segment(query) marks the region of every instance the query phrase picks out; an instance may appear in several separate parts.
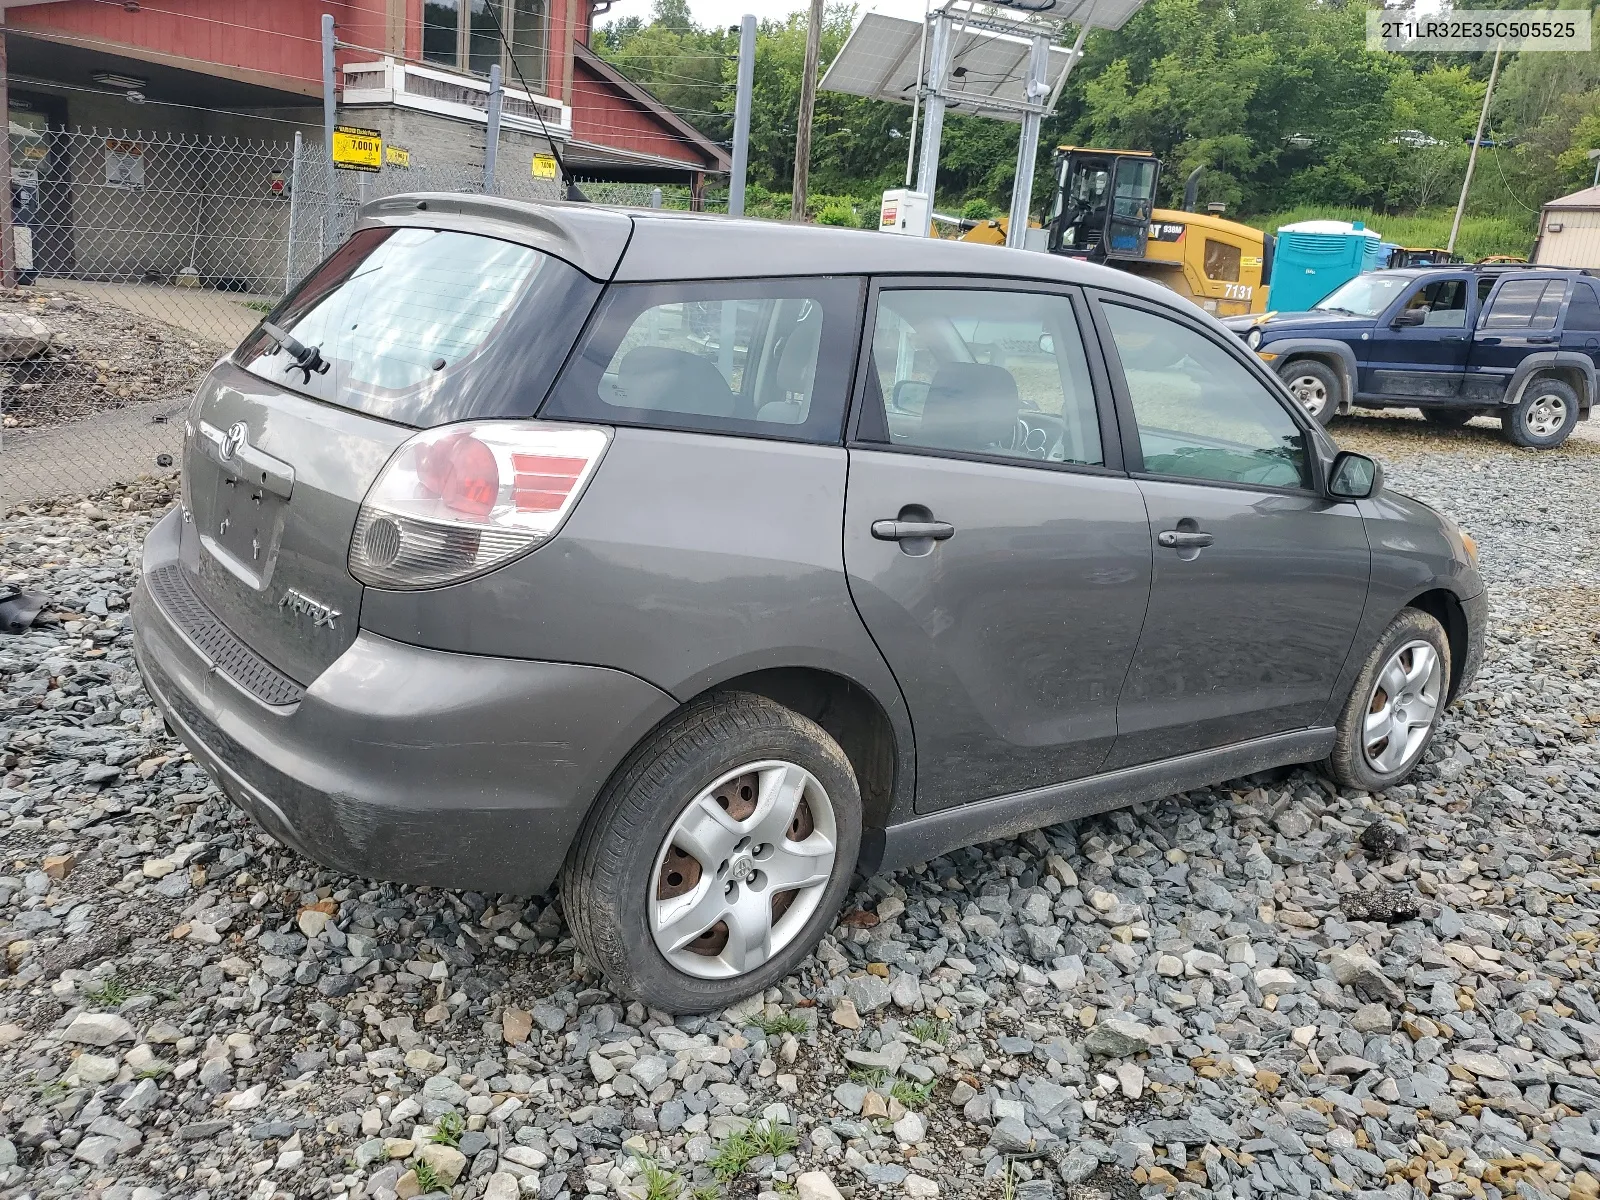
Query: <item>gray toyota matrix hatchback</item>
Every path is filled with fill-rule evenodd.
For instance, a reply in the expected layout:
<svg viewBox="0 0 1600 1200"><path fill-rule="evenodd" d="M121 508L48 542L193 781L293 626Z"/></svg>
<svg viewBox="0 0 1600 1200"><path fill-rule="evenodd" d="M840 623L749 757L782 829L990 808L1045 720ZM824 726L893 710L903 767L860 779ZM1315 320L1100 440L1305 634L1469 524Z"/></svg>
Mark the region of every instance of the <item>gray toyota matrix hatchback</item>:
<svg viewBox="0 0 1600 1200"><path fill-rule="evenodd" d="M1338 450L1236 338L1184 300L1132 276L1037 253L831 229L449 195L406 195L368 205L358 230L207 377L187 414L181 505L150 532L134 609L137 653L149 690L192 753L269 833L319 862L361 876L512 894L541 893L558 875L576 940L619 990L678 1013L722 1007L788 974L828 929L853 875L926 860L956 847L1285 764L1321 762L1341 784L1374 791L1406 778L1482 655L1485 600L1472 544L1449 519L1383 487L1376 463Z"/></svg>

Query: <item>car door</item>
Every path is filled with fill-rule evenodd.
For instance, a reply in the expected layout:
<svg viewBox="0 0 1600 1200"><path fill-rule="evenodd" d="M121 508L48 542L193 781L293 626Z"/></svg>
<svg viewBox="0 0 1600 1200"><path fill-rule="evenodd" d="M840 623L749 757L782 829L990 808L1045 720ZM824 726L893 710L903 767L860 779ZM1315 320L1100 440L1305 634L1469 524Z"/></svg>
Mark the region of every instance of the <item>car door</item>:
<svg viewBox="0 0 1600 1200"><path fill-rule="evenodd" d="M1103 365L1087 355L1078 295L1066 289L984 282L903 280L878 285L869 316L869 346L860 368L845 509L844 551L852 599L900 684L913 723L918 765L916 808L922 812L1093 774L1116 738L1116 701L1139 635L1150 584L1151 552L1146 513L1138 487L1123 473Z"/></svg>
<svg viewBox="0 0 1600 1200"><path fill-rule="evenodd" d="M1471 278L1465 274L1440 275L1431 273L1420 278L1376 320L1367 345L1370 390L1378 395L1427 399L1450 399L1459 394L1467 363L1472 311L1475 301Z"/></svg>
<svg viewBox="0 0 1600 1200"><path fill-rule="evenodd" d="M1531 353L1558 349L1560 318L1569 290L1567 278L1541 275L1514 275L1501 278L1489 298L1472 339L1467 388L1470 393L1498 400L1520 363Z"/></svg>
<svg viewBox="0 0 1600 1200"><path fill-rule="evenodd" d="M1097 321L1119 407L1124 459L1144 498L1155 548L1150 600L1144 625L1118 704L1118 737L1104 768L1123 767L1313 726L1325 707L1362 615L1370 573L1370 554L1361 517L1354 503L1332 501L1321 494L1311 428L1293 412L1292 401L1223 335L1166 307L1108 293L1096 297Z"/></svg>

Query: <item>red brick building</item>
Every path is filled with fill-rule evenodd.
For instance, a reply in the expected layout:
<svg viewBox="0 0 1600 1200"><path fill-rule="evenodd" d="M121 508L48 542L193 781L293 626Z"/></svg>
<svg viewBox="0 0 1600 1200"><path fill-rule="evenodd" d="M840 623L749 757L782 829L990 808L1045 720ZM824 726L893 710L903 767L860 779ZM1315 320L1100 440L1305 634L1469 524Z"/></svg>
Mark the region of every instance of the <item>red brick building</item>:
<svg viewBox="0 0 1600 1200"><path fill-rule="evenodd" d="M380 127L424 165L482 169L489 68L499 62L506 81L500 170L509 170L555 143L573 176L687 183L697 187L728 168L727 154L603 61L587 47L597 0L1 0L14 140L20 125L147 130L271 141L291 137L295 126L312 139L321 139L321 15L335 17L343 120Z"/></svg>

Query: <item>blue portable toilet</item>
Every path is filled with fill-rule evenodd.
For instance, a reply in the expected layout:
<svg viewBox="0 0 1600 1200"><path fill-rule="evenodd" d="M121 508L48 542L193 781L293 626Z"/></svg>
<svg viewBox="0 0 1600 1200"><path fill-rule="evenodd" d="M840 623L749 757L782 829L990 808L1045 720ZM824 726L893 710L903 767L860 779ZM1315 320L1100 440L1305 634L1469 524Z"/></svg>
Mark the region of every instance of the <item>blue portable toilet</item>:
<svg viewBox="0 0 1600 1200"><path fill-rule="evenodd" d="M1280 227L1270 280L1270 296L1273 309L1280 312L1306 311L1342 284L1360 273L1381 268L1388 256L1380 236L1360 222L1313 220Z"/></svg>

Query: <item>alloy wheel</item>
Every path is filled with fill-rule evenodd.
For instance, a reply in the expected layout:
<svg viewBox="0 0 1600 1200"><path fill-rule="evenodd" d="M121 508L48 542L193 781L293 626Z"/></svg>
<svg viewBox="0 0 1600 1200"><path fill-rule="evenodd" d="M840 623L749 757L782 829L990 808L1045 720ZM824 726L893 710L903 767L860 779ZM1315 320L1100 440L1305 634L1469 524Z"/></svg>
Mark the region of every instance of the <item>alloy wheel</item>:
<svg viewBox="0 0 1600 1200"><path fill-rule="evenodd" d="M1363 755L1371 769L1384 775L1393 775L1409 765L1420 751L1440 711L1443 691L1441 658L1431 644L1421 640L1408 642L1393 653L1382 668L1369 698L1362 736Z"/></svg>
<svg viewBox="0 0 1600 1200"><path fill-rule="evenodd" d="M1558 433L1566 421L1567 413L1567 406L1563 397L1554 393L1537 396L1530 404L1524 417L1527 430L1536 437L1542 438L1551 437Z"/></svg>
<svg viewBox="0 0 1600 1200"><path fill-rule="evenodd" d="M1309 414L1315 417L1320 415L1327 404L1329 399L1328 391L1322 380L1310 375L1302 375L1291 380L1288 385L1290 391L1301 403Z"/></svg>
<svg viewBox="0 0 1600 1200"><path fill-rule="evenodd" d="M675 969L701 979L730 979L756 969L791 943L813 916L833 874L838 834L833 806L818 779L803 767L779 759L751 763L727 772L693 798L674 822L657 854L648 912L651 933L660 952Z"/></svg>

